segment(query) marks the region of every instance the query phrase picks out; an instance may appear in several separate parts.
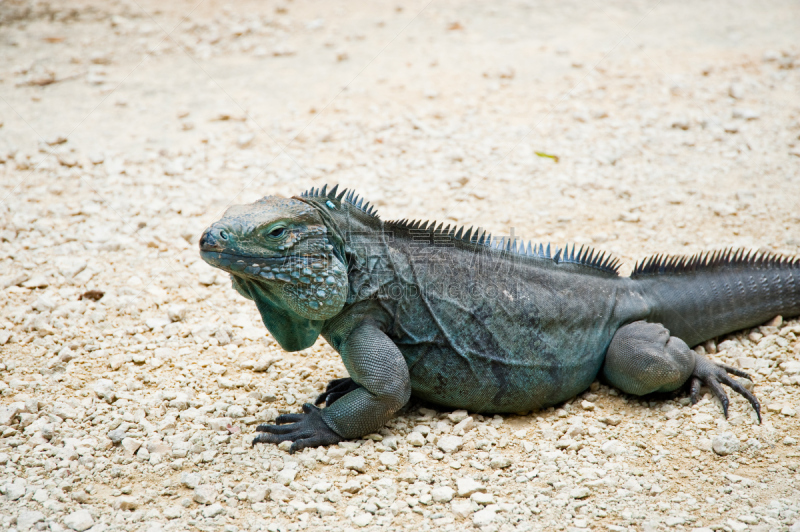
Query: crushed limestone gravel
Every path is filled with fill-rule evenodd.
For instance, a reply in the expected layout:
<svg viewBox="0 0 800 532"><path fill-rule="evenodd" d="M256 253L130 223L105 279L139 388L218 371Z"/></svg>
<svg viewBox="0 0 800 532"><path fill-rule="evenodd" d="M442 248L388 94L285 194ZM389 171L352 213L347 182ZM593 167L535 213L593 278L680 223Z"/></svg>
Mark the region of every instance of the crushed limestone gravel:
<svg viewBox="0 0 800 532"><path fill-rule="evenodd" d="M692 407L685 396L646 398L627 397L598 382L576 399L546 411L496 416L440 409L413 401L382 430L363 439L289 455L285 446L249 446L255 427L314 398L329 380L347 375L336 353L321 340L301 353L283 353L261 325L256 308L233 291L227 278L199 260L196 238L228 206L271 194L291 195L326 182L354 188L375 204L383 217L437 219L555 243L578 242L616 253L628 266L651 253L689 253L726 247L753 247L792 255L800 249L797 191L800 183L800 53L796 45L797 9L790 2L746 3L731 11L720 1L691 6L618 2L611 18L596 6L532 2L460 5L422 2L326 5L300 1L272 4L77 2L71 7L43 2L7 1L0 12L0 346L0 528L11 531L334 530L715 530L736 531L799 530L800 321L780 319L697 347L717 360L750 371L765 414L761 426L744 398L732 393L729 419L708 392Z"/></svg>

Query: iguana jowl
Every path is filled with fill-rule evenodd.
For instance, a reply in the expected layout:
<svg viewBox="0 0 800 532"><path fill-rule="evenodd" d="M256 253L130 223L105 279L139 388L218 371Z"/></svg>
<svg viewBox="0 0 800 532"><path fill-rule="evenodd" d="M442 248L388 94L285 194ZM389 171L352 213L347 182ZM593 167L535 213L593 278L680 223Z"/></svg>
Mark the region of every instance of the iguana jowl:
<svg viewBox="0 0 800 532"><path fill-rule="evenodd" d="M617 276L618 261L586 248L560 250L493 239L483 232L410 221L384 222L356 194L321 188L289 199L269 196L249 205L233 206L199 240L203 260L230 273L235 290L256 303L266 327L284 350L295 351L310 347L321 334L340 355L351 377L332 381L317 401L324 409L306 403L302 413L279 415L276 425L260 425L254 443L292 441L291 451L359 437L379 429L412 395L448 407L486 413L521 412L560 403L587 389L598 375L625 392L638 395L676 390L689 381L694 402L703 383L719 398L727 416L728 399L720 384L725 384L747 398L761 419L758 400L728 373L749 378L743 371L715 363L688 348L701 342L775 317L800 315L800 260L771 254L726 251L687 257L656 256L639 263L630 277Z"/></svg>

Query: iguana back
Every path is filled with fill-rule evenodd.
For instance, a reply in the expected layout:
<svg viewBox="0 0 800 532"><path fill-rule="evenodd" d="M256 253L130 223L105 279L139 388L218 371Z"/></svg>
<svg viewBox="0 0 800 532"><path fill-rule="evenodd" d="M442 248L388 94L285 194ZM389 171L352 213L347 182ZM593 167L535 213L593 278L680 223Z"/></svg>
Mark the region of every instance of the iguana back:
<svg viewBox="0 0 800 532"><path fill-rule="evenodd" d="M595 379L614 331L634 314L615 312L623 283L610 268L598 269L573 258L573 262L553 260L544 253L525 255L500 243L494 246L455 238L455 230L430 230L408 224L388 223L381 230L387 239L379 244L356 242L350 246L368 256L381 256L387 259L362 266L368 270L354 272L350 290L359 295L342 310L342 319L352 313L369 315L399 348L408 364L413 395L439 404L481 412L512 412L535 409L561 402L582 391ZM381 281L364 288L357 280L362 278ZM335 330L339 321L332 322L331 329Z"/></svg>

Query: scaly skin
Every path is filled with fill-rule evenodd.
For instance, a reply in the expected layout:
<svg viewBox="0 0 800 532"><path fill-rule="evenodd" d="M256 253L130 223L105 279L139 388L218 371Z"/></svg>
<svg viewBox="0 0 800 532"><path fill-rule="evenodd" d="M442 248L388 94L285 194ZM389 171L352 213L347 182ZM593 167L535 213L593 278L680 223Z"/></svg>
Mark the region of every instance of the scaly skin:
<svg viewBox="0 0 800 532"><path fill-rule="evenodd" d="M724 383L748 398L761 419L757 399L727 374L746 376L743 372L716 364L690 350L689 346L737 329L752 326L778 315L800 315L800 263L779 256L746 256L727 253L688 260L656 259L637 267L630 279L617 276L616 261L586 252L553 251L503 241L495 246L485 234L406 222L383 222L353 195L321 189L290 199L267 197L251 205L234 206L205 232L200 242L202 259L230 273L238 293L255 302L267 329L286 351L309 348L320 334L339 352L351 378L333 381L316 402L327 407L303 406L304 413L279 416L276 425L260 425L254 444L293 441L291 451L358 437L379 429L412 395L444 406L486 413L527 411L560 403L585 390L598 375L630 394L674 390L691 382L693 400L702 381L721 399L726 415L728 400L719 383Z"/></svg>

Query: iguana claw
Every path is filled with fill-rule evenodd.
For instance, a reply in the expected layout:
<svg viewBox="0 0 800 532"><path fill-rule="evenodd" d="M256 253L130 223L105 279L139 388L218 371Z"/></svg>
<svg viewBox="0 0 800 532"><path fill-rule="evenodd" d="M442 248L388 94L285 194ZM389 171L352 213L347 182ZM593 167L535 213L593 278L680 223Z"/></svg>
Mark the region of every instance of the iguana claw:
<svg viewBox="0 0 800 532"><path fill-rule="evenodd" d="M700 355L696 355L696 362L694 371L691 378L690 393L691 404L696 404L699 399L699 392L702 384L706 384L712 392L721 402L725 417L728 417L729 400L721 384L725 384L746 398L755 410L760 424L762 420L760 404L754 395L738 382L729 377L728 373L751 380L750 375L744 371L722 364L716 363Z"/></svg>
<svg viewBox="0 0 800 532"><path fill-rule="evenodd" d="M314 404L319 405L324 402L326 407L330 406L336 401L348 393L360 387L362 387L350 378L346 378L334 379L328 383L325 392L321 393L316 399Z"/></svg>
<svg viewBox="0 0 800 532"><path fill-rule="evenodd" d="M343 441L342 437L328 427L321 417L321 409L307 402L302 408L304 413L284 414L277 417L275 425L268 425L264 424L257 426L256 431L261 433L254 438L252 443L253 447L258 443L271 443L278 444L284 441L293 441L292 445L289 450L290 454L308 447L315 447L329 445Z"/></svg>

